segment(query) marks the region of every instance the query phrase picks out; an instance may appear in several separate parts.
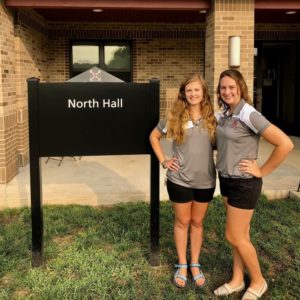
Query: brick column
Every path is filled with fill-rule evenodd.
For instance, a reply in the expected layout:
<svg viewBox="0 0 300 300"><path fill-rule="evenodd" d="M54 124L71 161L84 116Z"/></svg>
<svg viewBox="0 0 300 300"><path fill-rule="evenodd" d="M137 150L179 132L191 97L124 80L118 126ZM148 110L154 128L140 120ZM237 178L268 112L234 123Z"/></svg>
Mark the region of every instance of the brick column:
<svg viewBox="0 0 300 300"><path fill-rule="evenodd" d="M16 154L17 142L16 99L14 65L14 25L13 14L3 5L3 1L0 2L0 22L1 26L0 37L0 110L0 183L6 183L16 175L17 171L17 158Z"/></svg>
<svg viewBox="0 0 300 300"><path fill-rule="evenodd" d="M248 86L251 99L253 95L254 54L254 0L245 0L241 1L231 0L212 0L212 5L211 9L208 13L206 21L206 34L205 57L205 77L208 83L210 92L215 102L215 109L216 107L216 96L215 92L217 87L219 76L222 71L229 68L228 61L228 48L229 36L238 35L241 37L241 63L239 68L237 68L243 75Z"/></svg>
<svg viewBox="0 0 300 300"><path fill-rule="evenodd" d="M48 62L49 42L47 30L47 22L35 12L31 10L19 10L15 20L14 33L14 54L15 76L17 120L17 157L19 166L25 166L29 161L29 150L28 129L27 78L34 77L40 78L41 81L47 81L49 74ZM60 71L60 67L55 64L56 68Z"/></svg>

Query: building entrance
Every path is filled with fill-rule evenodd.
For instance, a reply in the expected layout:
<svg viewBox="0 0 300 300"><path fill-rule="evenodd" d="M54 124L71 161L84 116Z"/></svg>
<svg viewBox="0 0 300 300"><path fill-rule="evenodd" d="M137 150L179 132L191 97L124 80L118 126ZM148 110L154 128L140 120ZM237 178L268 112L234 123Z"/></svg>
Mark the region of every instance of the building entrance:
<svg viewBox="0 0 300 300"><path fill-rule="evenodd" d="M300 61L296 54L300 51L299 43L291 42L257 42L256 45L257 54L255 58L254 102L255 107L273 123L278 126L288 134L300 136L300 77L299 73Z"/></svg>

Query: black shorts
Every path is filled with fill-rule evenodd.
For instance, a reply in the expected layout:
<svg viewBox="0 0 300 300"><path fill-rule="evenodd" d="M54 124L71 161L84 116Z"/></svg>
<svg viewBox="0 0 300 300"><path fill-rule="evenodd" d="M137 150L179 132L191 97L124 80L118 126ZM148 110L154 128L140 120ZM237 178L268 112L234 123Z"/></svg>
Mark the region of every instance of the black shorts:
<svg viewBox="0 0 300 300"><path fill-rule="evenodd" d="M167 180L167 190L171 201L177 203L187 203L193 201L204 203L210 202L213 198L215 187L206 189L197 189L185 187L174 183L169 180Z"/></svg>
<svg viewBox="0 0 300 300"><path fill-rule="evenodd" d="M254 177L252 178L225 178L219 175L220 186L220 190L222 195L228 198L228 204L235 207L243 209L254 209L261 193L262 187L262 179Z"/></svg>

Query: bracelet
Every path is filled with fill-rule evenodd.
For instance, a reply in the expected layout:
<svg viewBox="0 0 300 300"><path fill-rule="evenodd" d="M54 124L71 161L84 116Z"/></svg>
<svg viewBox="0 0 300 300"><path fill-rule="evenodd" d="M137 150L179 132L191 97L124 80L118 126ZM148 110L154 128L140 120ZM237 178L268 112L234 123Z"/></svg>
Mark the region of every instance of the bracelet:
<svg viewBox="0 0 300 300"><path fill-rule="evenodd" d="M168 159L164 160L161 164L164 169L166 169L168 167L165 165L168 160L166 160Z"/></svg>

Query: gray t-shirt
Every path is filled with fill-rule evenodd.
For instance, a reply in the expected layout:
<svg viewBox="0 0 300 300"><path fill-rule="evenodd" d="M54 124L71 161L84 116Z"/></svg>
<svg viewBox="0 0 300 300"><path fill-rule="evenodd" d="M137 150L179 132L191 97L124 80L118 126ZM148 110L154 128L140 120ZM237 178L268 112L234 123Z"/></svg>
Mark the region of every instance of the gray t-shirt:
<svg viewBox="0 0 300 300"><path fill-rule="evenodd" d="M249 178L254 177L249 174L241 173L239 169L239 162L243 159L247 159L256 160L258 153L259 136L271 123L243 99L242 99L234 110L232 114L228 114L220 113L217 117L218 122L216 138L217 138L217 159L216 168L219 173L236 177L245 178Z"/></svg>
<svg viewBox="0 0 300 300"><path fill-rule="evenodd" d="M186 125L186 135L183 144L177 144L174 140L172 143L172 155L177 157L180 168L178 172L167 170L167 178L172 182L179 185L191 188L204 189L215 187L216 175L215 167L213 159L213 150L207 130L203 126L203 122L200 118L199 126L195 126L192 121L188 121ZM162 134L166 134L167 130L166 125L166 121L163 119L158 123L157 128Z"/></svg>

